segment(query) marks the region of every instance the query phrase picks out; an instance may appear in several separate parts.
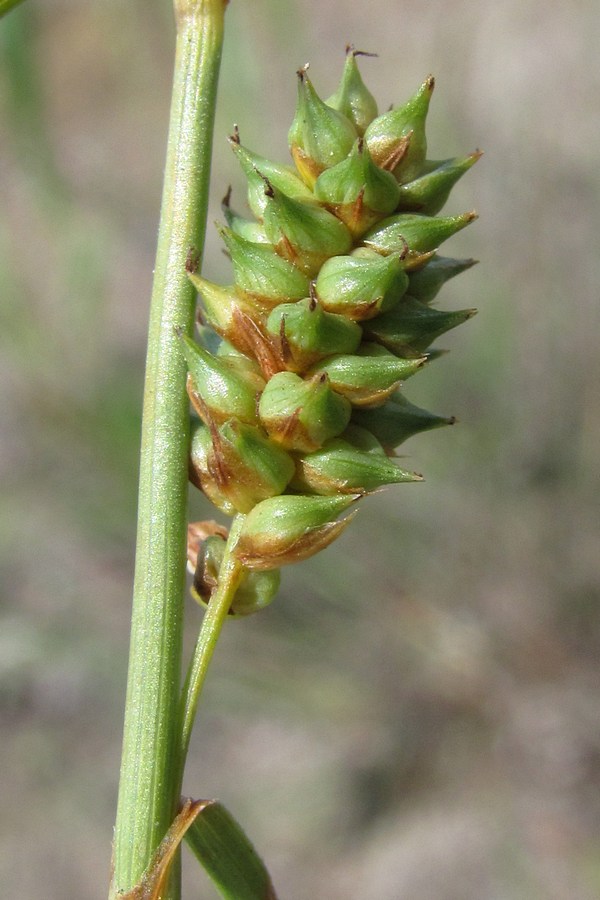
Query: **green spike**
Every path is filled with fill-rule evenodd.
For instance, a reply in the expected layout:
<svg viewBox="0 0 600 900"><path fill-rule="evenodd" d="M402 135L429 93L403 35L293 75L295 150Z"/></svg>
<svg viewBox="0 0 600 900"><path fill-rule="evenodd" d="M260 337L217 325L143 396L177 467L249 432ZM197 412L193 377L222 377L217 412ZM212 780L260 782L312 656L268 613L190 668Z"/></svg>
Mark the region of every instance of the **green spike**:
<svg viewBox="0 0 600 900"><path fill-rule="evenodd" d="M220 508L231 514L235 512L247 513L259 502L269 497L281 494L294 474L294 463L288 454L272 442L257 428L232 419L224 423L219 429L201 426L194 432L191 448L191 461L193 469L204 493Z"/></svg>
<svg viewBox="0 0 600 900"><path fill-rule="evenodd" d="M399 186L399 195L398 209L402 211L413 211L432 216L437 214L444 206L454 185L474 164L482 155L482 151L476 151L468 156L460 158L455 158L436 163L427 172L416 179Z"/></svg>
<svg viewBox="0 0 600 900"><path fill-rule="evenodd" d="M476 264L476 259L454 259L435 255L420 269L410 272L407 294L422 302L428 303L435 299L439 291L445 282Z"/></svg>
<svg viewBox="0 0 600 900"><path fill-rule="evenodd" d="M317 96L304 68L299 74L298 104L288 138L296 169L272 162L241 146L237 129L230 142L248 181L248 202L258 221L248 221L230 208L228 193L223 210L228 227L220 229L235 270L235 287L219 287L193 273L190 278L204 299L200 318L224 339L212 357L189 341L185 346L191 373L187 387L193 405L206 424L194 430L190 476L224 513L244 516L235 527L243 531L234 550L243 566L259 575L308 556L328 545L353 518L337 519L353 500L388 483L417 480L421 477L400 469L390 457L394 446L417 432L454 422L413 406L397 391L399 385L442 351L425 351L434 338L473 315L473 309L447 313L428 307L444 282L473 264L436 255L438 246L477 217L472 211L459 216L437 217L454 183L479 159L479 151L463 158L428 161L426 157L426 118L434 82L430 77L404 106L378 116L375 102L359 74L355 50L349 48L339 89L325 103ZM223 551L222 530L215 525L205 546L202 572L197 578L196 594L206 602L218 581ZM249 612L273 599L273 582L267 582L258 600L254 587L247 598Z"/></svg>
<svg viewBox="0 0 600 900"><path fill-rule="evenodd" d="M452 424L456 421L454 417L444 417L433 414L411 403L401 393L395 392L384 405L375 409L358 409L353 412L352 422L366 429L374 435L386 449L392 450L410 437L420 432Z"/></svg>
<svg viewBox="0 0 600 900"><path fill-rule="evenodd" d="M353 353L359 346L363 332L356 323L343 316L325 312L316 299L312 296L293 304L281 304L272 311L266 323L266 330L279 342L280 354L288 370L302 372L321 359L333 353Z"/></svg>
<svg viewBox="0 0 600 900"><path fill-rule="evenodd" d="M312 368L308 374L326 373L334 390L346 397L354 405L367 405L372 406L382 404L397 387L399 383L412 375L427 361L427 357L418 357L411 359L400 358L376 344L362 344L358 355L347 355L341 354L332 356Z"/></svg>
<svg viewBox="0 0 600 900"><path fill-rule="evenodd" d="M383 220L366 234L363 239L365 245L384 255L405 252L408 245L410 256L427 253L436 250L439 245L476 219L477 215L473 210L458 216L434 217L410 213L396 215Z"/></svg>
<svg viewBox="0 0 600 900"><path fill-rule="evenodd" d="M339 218L321 207L304 203L290 198L267 182L265 189L267 203L264 212L264 228L268 237L278 254L292 263L311 278L316 274L326 259L348 252L352 246L352 238L349 230Z"/></svg>
<svg viewBox="0 0 600 900"><path fill-rule="evenodd" d="M319 450L301 456L297 459L296 473L290 485L293 489L325 495L352 493L369 493L387 484L420 481L422 476L399 468L385 456L359 450L343 439L337 438L329 441Z"/></svg>
<svg viewBox="0 0 600 900"><path fill-rule="evenodd" d="M259 404L259 414L261 422L271 438L287 450L309 451L317 449L327 440L340 434L346 427L350 419L351 410L349 402L332 389L326 374L319 374L312 378L304 380L292 372L281 372L274 375L268 382L261 396Z"/></svg>
<svg viewBox="0 0 600 900"><path fill-rule="evenodd" d="M394 310L365 324L365 336L382 344L394 353L403 354L407 352L423 352L440 335L456 327L475 315L476 310L472 309L453 311L445 311L434 309L409 296L405 296L401 302Z"/></svg>
<svg viewBox="0 0 600 900"><path fill-rule="evenodd" d="M278 255L271 246L251 242L239 236L227 228L221 227L219 230L230 254L235 274L237 287L249 298L267 307L271 307L283 302L298 300L307 296L309 292L309 280L303 273L287 260Z"/></svg>
<svg viewBox="0 0 600 900"><path fill-rule="evenodd" d="M228 613L228 617L239 618L260 611L270 604L277 594L280 583L280 572L277 568L268 571L244 572L235 593ZM217 587L226 544L224 538L219 535L211 535L203 541L199 551L191 591L195 600L203 606L207 606L214 591Z"/></svg>
<svg viewBox="0 0 600 900"><path fill-rule="evenodd" d="M334 166L321 173L314 186L315 196L335 212L344 222L355 237L362 235L369 227L396 209L400 198L400 188L394 176L375 165L363 140L359 139L353 147L349 156Z"/></svg>
<svg viewBox="0 0 600 900"><path fill-rule="evenodd" d="M190 375L192 388L191 399L198 413L207 424L223 422L231 417L250 424L255 424L258 420L256 405L256 378L243 375L224 357L217 357L200 347L186 335L180 334Z"/></svg>
<svg viewBox="0 0 600 900"><path fill-rule="evenodd" d="M341 113L324 103L316 93L306 73L307 66L298 71L298 100L294 119L288 135L290 149L297 168L302 178L311 189L317 177L323 170L340 162L350 151L357 135L354 125Z"/></svg>
<svg viewBox="0 0 600 900"><path fill-rule="evenodd" d="M359 136L363 135L368 126L378 114L377 102L364 83L356 62L356 57L360 55L368 56L373 55L357 51L350 45L346 49L346 59L341 80L337 90L332 96L325 101L327 105L340 112L353 123Z"/></svg>
<svg viewBox="0 0 600 900"><path fill-rule="evenodd" d="M266 570L305 559L329 545L344 529L352 519L351 515L340 521L336 521L337 516L346 510L357 499L357 495L332 497L298 496L286 495L264 500L252 510L243 523L235 553L245 567L252 569Z"/></svg>
<svg viewBox="0 0 600 900"><path fill-rule="evenodd" d="M365 139L376 164L392 172L400 183L412 180L420 175L426 156L427 145L425 131L425 124L431 96L435 84L433 76L429 76L416 93L406 104L381 115L370 124L365 133Z"/></svg>
<svg viewBox="0 0 600 900"><path fill-rule="evenodd" d="M318 275L315 286L319 301L327 311L340 314L357 321L366 320L392 308L404 294L408 286L408 277L403 268L402 260L400 255L385 257L371 252L368 256L351 255L334 257L325 262Z"/></svg>
<svg viewBox="0 0 600 900"><path fill-rule="evenodd" d="M308 203L315 203L315 198L313 193L298 176L292 167L272 162L265 158L248 150L239 143L239 135L237 129L230 139L230 144L247 179L248 185L248 203L252 211L257 218L262 219L267 200L265 193L265 178L274 186L285 193L288 197Z"/></svg>

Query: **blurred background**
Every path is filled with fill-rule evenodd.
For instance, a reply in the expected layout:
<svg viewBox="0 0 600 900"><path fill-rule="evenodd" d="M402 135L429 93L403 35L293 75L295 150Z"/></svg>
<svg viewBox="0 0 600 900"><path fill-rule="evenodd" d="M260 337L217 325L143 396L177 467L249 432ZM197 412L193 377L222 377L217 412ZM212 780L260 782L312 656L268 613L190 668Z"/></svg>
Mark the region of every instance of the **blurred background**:
<svg viewBox="0 0 600 900"><path fill-rule="evenodd" d="M448 243L448 255L479 257L481 264L448 285L439 299L444 307L478 306L480 316L439 343L452 352L408 384L408 398L461 421L456 427L413 438L403 449L426 483L393 487L363 503L357 523L324 554L286 571L281 596L265 614L228 626L214 662L193 742L185 791L194 796L219 797L240 820L267 861L282 900L592 900L600 894L600 525L597 451L600 434L599 284L600 6L591 0L476 2L232 0L228 13L213 167L213 222L228 183L237 207L244 207L243 181L224 138L237 121L244 144L274 159L287 160L286 133L295 108L296 68L309 60L316 89L326 97L337 87L347 42L380 55L359 65L382 110L407 99L430 71L438 81L429 117L430 155L441 158L483 148L487 154L454 190L447 212L478 208L481 220ZM0 881L5 896L28 900L105 898L116 797L128 648L142 376L170 89L174 29L169 1L30 0L0 23L0 347L1 403L0 628ZM229 280L228 263L210 226L204 270L212 280ZM217 895L197 865L186 858L186 897L210 900ZM187 644L197 633L201 613L189 598ZM212 508L195 495L190 518L212 518Z"/></svg>

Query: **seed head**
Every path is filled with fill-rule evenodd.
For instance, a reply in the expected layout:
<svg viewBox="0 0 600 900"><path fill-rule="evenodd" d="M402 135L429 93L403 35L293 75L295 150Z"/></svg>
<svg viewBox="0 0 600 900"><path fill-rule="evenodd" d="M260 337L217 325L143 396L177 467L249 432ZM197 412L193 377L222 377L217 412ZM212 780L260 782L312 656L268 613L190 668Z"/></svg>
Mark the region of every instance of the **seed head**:
<svg viewBox="0 0 600 900"><path fill-rule="evenodd" d="M469 268L474 261L438 256L438 247L476 218L475 212L438 216L454 185L482 155L427 160L426 119L434 83L430 76L404 105L381 114L358 69L361 52L349 46L339 88L326 102L317 94L303 67L298 73L298 101L288 140L294 167L262 157L242 146L237 128L229 142L247 180L250 219L232 209L230 190L221 204L226 226L218 226L233 267L234 283L221 288L189 266L189 275L203 302L198 317L206 348L183 336L182 344L189 370L188 391L197 419L191 433L190 478L223 513L240 516L231 548L242 568L230 614L243 616L270 603L279 582L279 567L305 558L327 547L345 528L356 513L339 518L357 499L386 485L420 481L422 476L398 466L393 450L408 437L455 421L420 409L406 399L400 386L443 352L431 346L437 337L471 317L475 310L446 311L429 307L446 281ZM219 581L225 536L217 526L193 538L194 596L205 604ZM222 339L214 353L214 341L208 330Z"/></svg>

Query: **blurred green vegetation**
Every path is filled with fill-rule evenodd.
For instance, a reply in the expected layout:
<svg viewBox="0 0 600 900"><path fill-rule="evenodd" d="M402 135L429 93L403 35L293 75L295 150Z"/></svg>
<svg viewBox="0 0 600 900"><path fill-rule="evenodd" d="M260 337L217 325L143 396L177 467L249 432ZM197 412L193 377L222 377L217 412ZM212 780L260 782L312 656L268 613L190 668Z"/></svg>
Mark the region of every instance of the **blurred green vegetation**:
<svg viewBox="0 0 600 900"><path fill-rule="evenodd" d="M440 158L484 147L487 155L453 192L450 213L477 206L482 219L451 242L448 252L481 258L481 264L443 290L443 306L479 306L480 316L441 343L453 351L409 383L409 399L460 419L460 426L413 439L405 451L427 481L389 489L365 502L355 525L325 554L286 572L281 598L260 617L230 624L215 662L193 744L186 792L220 798L249 830L285 900L593 900L600 892L600 673L598 440L600 436L599 292L600 177L598 168L600 71L594 37L600 29L600 7L584 0L553 6L534 0L496 4L443 0L420 4L232 0L229 10L214 164L214 219L228 183L242 206L243 183L224 138L236 120L246 145L270 157L286 159L286 134L295 103L295 69L309 59L315 86L327 96L338 79L347 40L381 57L362 61L362 72L383 107L404 100L431 70L438 78L428 126L432 156ZM3 814L0 835L0 878L5 896L25 900L102 897L106 892L121 740L135 519L137 454L145 337L168 110L173 32L169 2L28 2L0 22L0 373L2 378L0 711ZM227 280L228 264L211 229L204 268L208 278ZM192 862L185 873L190 897L213 898L214 892ZM192 644L201 614L189 600L188 642ZM212 508L195 495L190 516L212 517Z"/></svg>

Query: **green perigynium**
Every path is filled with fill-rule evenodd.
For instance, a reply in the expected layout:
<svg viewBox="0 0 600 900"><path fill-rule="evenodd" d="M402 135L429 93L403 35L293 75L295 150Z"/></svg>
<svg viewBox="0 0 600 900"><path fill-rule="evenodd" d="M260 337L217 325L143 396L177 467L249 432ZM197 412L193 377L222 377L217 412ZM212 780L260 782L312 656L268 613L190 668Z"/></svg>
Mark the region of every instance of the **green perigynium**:
<svg viewBox="0 0 600 900"><path fill-rule="evenodd" d="M223 339L216 355L183 338L189 373L188 392L200 420L193 430L190 478L223 512L241 517L234 553L244 573L229 612L242 616L266 606L277 590L279 566L303 559L330 544L355 515L337 518L364 495L388 485L421 480L421 476L398 467L393 450L411 435L454 422L414 406L401 394L401 384L437 355L429 346L440 335L470 318L475 310L443 311L430 306L445 282L470 267L474 261L438 256L437 248L476 218L475 212L438 216L454 184L480 158L480 152L443 160L427 159L426 119L435 80L430 76L404 105L378 115L377 104L361 78L354 49L349 47L338 90L326 102L317 95L304 66L298 73L298 103L288 137L294 166L272 162L243 146L237 129L229 140L248 183L248 204L254 218L248 219L231 210L229 193L222 206L228 226L219 228L233 266L234 284L222 288L193 273L189 274L203 302L198 319ZM200 550L194 541L195 596L205 603L218 584L224 536L211 534Z"/></svg>

